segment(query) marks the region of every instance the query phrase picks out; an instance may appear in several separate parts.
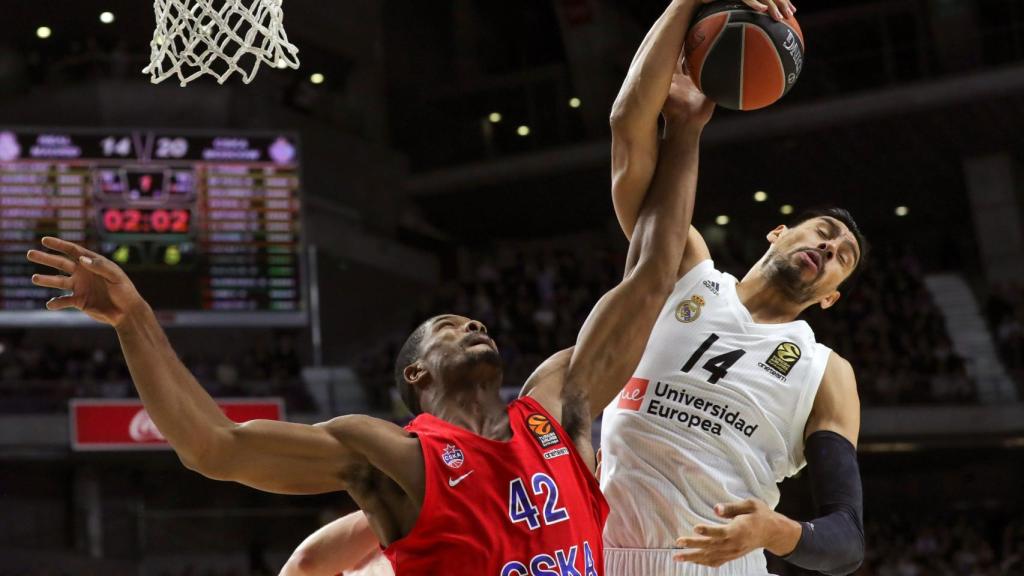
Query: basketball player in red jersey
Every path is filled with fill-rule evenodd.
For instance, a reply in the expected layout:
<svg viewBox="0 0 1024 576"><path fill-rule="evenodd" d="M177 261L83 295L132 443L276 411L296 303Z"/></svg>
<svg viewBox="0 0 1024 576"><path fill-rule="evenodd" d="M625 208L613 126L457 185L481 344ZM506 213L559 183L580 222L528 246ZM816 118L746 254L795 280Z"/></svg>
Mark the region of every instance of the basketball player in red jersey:
<svg viewBox="0 0 1024 576"><path fill-rule="evenodd" d="M697 146L702 127L710 120L714 107L696 88L685 74L679 73L667 80L660 92L663 104L659 109L666 119L666 131L656 136L662 143L657 171L648 182L652 196L664 191L666 187L692 202L692 195L696 182ZM331 523L309 536L295 551L280 576L329 576L361 570L373 558L377 543L362 512L354 512ZM523 390L523 396L533 396L539 386L551 385L553 381L566 380L569 366L576 358L572 347L556 354L543 363L527 380ZM598 414L607 403L591 394L591 416ZM629 259L631 268L638 261L632 246ZM621 386L611 385L616 394ZM416 400L406 397L407 403ZM664 159L667 165L659 166ZM641 242L647 241L641 236Z"/></svg>
<svg viewBox="0 0 1024 576"><path fill-rule="evenodd" d="M30 250L27 258L65 274L32 276L33 284L71 292L47 302L48 310L75 308L115 328L134 382L148 413L186 466L213 479L229 480L274 493L308 494L347 490L363 512L397 575L598 576L604 573L601 534L608 510L593 474L595 459L591 441L591 415L609 403L635 368L657 315L674 284L676 268L683 253L692 212L699 135L712 108L698 93L688 92L688 98L668 107L664 149L681 160L656 172L643 204L627 258L633 272L599 301L582 327L575 347L551 357L525 384L530 393L506 406L501 400L502 368L497 348L480 322L450 314L429 318L409 337L396 362L396 378L405 401L419 416L406 428L362 415L345 416L314 426L259 420L241 424L230 422L176 356L151 310L123 271L110 260L67 241L46 237L42 245L58 253Z"/></svg>

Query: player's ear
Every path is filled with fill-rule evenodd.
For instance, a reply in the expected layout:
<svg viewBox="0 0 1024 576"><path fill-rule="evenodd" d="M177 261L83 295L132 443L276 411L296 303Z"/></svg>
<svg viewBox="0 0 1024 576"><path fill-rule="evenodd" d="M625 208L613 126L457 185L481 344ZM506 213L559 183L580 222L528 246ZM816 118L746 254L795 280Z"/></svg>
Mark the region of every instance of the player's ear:
<svg viewBox="0 0 1024 576"><path fill-rule="evenodd" d="M788 228L787 226L783 225L779 225L767 234L767 239L770 244L774 244Z"/></svg>
<svg viewBox="0 0 1024 576"><path fill-rule="evenodd" d="M408 366L403 371L403 375L406 381L411 385L415 387L424 385L429 381L430 375L425 366L421 360L418 360Z"/></svg>
<svg viewBox="0 0 1024 576"><path fill-rule="evenodd" d="M840 292L836 290L827 295L818 301L822 309L827 309L835 305L841 296Z"/></svg>

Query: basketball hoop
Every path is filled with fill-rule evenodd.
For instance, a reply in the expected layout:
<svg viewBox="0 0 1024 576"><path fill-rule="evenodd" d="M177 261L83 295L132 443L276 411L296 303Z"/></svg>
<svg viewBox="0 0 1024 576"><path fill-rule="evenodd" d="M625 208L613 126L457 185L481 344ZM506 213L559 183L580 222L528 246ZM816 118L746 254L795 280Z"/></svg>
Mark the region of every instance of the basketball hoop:
<svg viewBox="0 0 1024 576"><path fill-rule="evenodd" d="M156 24L152 41L150 63L142 72L149 74L152 83L157 84L173 76L178 78L182 87L205 73L215 77L219 83L224 83L234 72L240 74L245 83L250 83L262 63L279 68L299 68L298 49L289 42L283 26L282 0L153 0Z"/></svg>

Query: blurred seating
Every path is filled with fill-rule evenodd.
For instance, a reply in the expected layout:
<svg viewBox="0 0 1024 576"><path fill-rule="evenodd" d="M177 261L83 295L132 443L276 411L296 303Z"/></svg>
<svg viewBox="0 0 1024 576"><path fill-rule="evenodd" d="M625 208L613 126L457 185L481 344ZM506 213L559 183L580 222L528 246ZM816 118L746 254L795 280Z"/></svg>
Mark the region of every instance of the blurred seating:
<svg viewBox="0 0 1024 576"><path fill-rule="evenodd" d="M861 399L866 406L959 403L976 401L976 390L966 371L965 360L954 352L943 317L926 288L920 263L907 248L885 247L872 255L860 277L854 280L836 306L826 312L816 308L808 311L807 318L814 328L818 341L826 344L851 362L856 370Z"/></svg>
<svg viewBox="0 0 1024 576"><path fill-rule="evenodd" d="M574 344L579 329L597 300L620 279L625 259L624 245L615 237L595 233L541 240L500 242L461 253L459 272L421 301L405 326L365 350L353 363L369 410L379 413L396 411L392 364L404 339L423 320L439 313L454 312L483 321L495 339L505 363L505 383L518 388L546 356ZM825 312L813 307L805 316L815 330L818 339L851 361L856 370L862 399L865 406L913 405L976 402L976 388L967 374L965 360L954 351L942 316L924 285L921 266L913 254L900 247L878 251L835 307ZM62 411L69 397L129 398L135 394L122 355L116 347L29 345L12 336L0 336L0 411ZM188 351L182 357L201 383L216 397L285 396L290 411L305 411L313 406L305 387L299 385L302 363L290 335L278 335L270 345L257 343L242 352ZM1024 369L1024 291L1006 288L994 292L987 311L1005 360L1019 375ZM729 263L738 260L725 255L718 262L736 275L745 271Z"/></svg>
<svg viewBox="0 0 1024 576"><path fill-rule="evenodd" d="M574 343L578 331L597 299L620 279L625 259L624 246L596 234L526 242L505 242L467 253L458 279L447 283L421 305L403 332L369 350L360 358L358 372L376 408L386 410L393 378L393 361L404 339L423 320L439 313L453 312L483 321L494 337L505 361L505 382L518 387L545 357ZM976 402L976 388L968 376L964 359L955 353L942 316L925 288L920 264L911 252L895 248L878 251L835 308L825 311L810 309L805 316L815 330L818 339L851 361L856 370L863 403L870 406ZM738 276L745 271L724 266ZM736 261L726 255L719 262Z"/></svg>
<svg viewBox="0 0 1024 576"><path fill-rule="evenodd" d="M1010 372L1014 375L1024 395L1024 284L1005 284L994 288L988 299L985 312L1001 358Z"/></svg>
<svg viewBox="0 0 1024 576"><path fill-rule="evenodd" d="M46 345L25 342L22 333L0 335L0 412L65 412L69 398L123 398L136 396L123 356L118 348L87 346L72 343L64 346ZM240 353L219 355L215 352L186 353L181 358L203 386L215 397L254 397L283 396L290 410L306 411L310 406L311 400L299 380L303 364L290 335L278 335L266 346L256 344Z"/></svg>

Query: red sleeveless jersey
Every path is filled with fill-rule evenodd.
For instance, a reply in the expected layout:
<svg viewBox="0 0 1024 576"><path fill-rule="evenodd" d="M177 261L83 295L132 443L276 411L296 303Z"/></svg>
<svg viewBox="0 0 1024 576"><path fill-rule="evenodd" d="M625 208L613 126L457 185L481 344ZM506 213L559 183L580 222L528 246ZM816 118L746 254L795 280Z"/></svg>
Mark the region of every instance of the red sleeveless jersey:
<svg viewBox="0 0 1024 576"><path fill-rule="evenodd" d="M405 428L419 437L425 462L425 497L418 520L409 534L383 549L397 576L603 576L602 532L609 509L595 478L577 452L572 441L556 421L534 399L524 397L509 404L508 414L512 437L508 442L487 439L427 414L420 415Z"/></svg>

